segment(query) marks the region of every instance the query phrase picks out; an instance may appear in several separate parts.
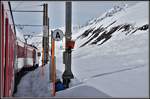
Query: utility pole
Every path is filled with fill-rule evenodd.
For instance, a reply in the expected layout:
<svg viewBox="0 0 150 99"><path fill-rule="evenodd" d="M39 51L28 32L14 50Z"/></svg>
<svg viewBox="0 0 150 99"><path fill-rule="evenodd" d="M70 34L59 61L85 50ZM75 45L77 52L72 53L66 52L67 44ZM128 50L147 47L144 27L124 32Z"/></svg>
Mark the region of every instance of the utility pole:
<svg viewBox="0 0 150 99"><path fill-rule="evenodd" d="M72 37L72 30L71 32L72 24L72 2L70 1L66 1L66 24L65 22L66 26L65 39L66 39L65 46L65 52L63 52L64 63L65 65L65 70L62 76L63 80L63 84L65 85L65 88L69 88L70 79L73 79L74 77L71 70L71 53L72 51L70 47L69 46L69 42L71 41Z"/></svg>
<svg viewBox="0 0 150 99"><path fill-rule="evenodd" d="M30 37L31 39L31 35L24 35L25 43L24 48L25 46L25 52L24 50L25 54L25 58L26 57L24 61L24 65L27 65L27 46L28 48L27 43L28 45L27 41Z"/></svg>
<svg viewBox="0 0 150 99"><path fill-rule="evenodd" d="M49 53L49 38L48 25L48 4L44 4L43 7L43 41L42 48L43 46L42 52L42 56L43 54L42 59L42 65L43 67L46 63L47 65Z"/></svg>

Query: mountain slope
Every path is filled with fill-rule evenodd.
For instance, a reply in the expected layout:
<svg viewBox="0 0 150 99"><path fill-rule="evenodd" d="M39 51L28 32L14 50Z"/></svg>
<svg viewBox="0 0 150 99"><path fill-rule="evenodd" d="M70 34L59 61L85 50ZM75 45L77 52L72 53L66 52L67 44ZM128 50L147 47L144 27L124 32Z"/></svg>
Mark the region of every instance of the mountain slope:
<svg viewBox="0 0 150 99"><path fill-rule="evenodd" d="M99 45L103 44L111 39L115 36L121 35L121 37L128 35L135 34L138 32L136 31L143 31L148 30L149 26L148 21L148 9L145 9L145 7L148 7L148 3L139 3L132 7L128 8L124 7L126 8L117 7L120 9L118 10L110 10L100 17L95 20L97 21L92 21L93 23L81 29L77 36L73 37L76 38L77 47L82 47L86 45L90 45L95 44ZM115 37L115 39L118 39L120 37ZM140 8L138 11L139 13L138 12L137 14L137 9ZM117 9L116 7L112 9Z"/></svg>
<svg viewBox="0 0 150 99"><path fill-rule="evenodd" d="M149 29L148 16L148 2L142 2L144 3L139 3L129 8L125 8L125 9L114 14L110 17L108 17L98 22L94 22L87 26L82 28L73 38L76 40L75 50L73 52L72 66L72 70L75 76L83 83L89 86L91 86L105 93L110 96L115 97L148 97L148 34Z"/></svg>

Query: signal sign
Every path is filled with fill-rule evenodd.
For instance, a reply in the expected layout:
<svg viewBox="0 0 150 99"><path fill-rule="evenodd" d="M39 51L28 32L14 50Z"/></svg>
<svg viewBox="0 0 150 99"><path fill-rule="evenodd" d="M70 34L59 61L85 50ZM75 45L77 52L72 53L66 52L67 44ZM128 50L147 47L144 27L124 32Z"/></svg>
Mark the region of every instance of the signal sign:
<svg viewBox="0 0 150 99"><path fill-rule="evenodd" d="M56 29L56 31L55 29L52 35L52 36L55 41L59 41L63 39L64 34L63 33L60 29Z"/></svg>

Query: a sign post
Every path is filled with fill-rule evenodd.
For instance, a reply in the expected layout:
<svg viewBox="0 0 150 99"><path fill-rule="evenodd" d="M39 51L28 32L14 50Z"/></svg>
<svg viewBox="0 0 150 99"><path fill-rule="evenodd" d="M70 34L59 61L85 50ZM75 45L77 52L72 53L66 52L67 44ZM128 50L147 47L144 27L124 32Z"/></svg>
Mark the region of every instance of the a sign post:
<svg viewBox="0 0 150 99"><path fill-rule="evenodd" d="M56 29L56 31L55 29L52 35L52 36L55 41L59 41L63 39L64 34L63 33L60 29Z"/></svg>
<svg viewBox="0 0 150 99"><path fill-rule="evenodd" d="M56 75L56 64L55 60L56 62L55 57L55 41L59 41L63 39L63 35L64 36L62 31L59 29L55 29L57 30L51 31L51 63L50 67L51 65L50 69L51 73L50 71L50 81L51 79L50 85L51 95L54 96L55 96L55 92L56 94L55 89Z"/></svg>

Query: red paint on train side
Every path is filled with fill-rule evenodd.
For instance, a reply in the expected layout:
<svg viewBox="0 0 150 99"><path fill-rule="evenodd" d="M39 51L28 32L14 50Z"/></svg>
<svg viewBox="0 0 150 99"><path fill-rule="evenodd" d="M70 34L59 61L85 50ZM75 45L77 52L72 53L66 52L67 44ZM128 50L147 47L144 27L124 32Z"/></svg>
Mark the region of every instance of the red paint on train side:
<svg viewBox="0 0 150 99"><path fill-rule="evenodd" d="M19 45L17 45L17 58L33 58L33 48L28 45L25 44L24 47L23 47ZM30 47L30 51L29 49Z"/></svg>
<svg viewBox="0 0 150 99"><path fill-rule="evenodd" d="M5 5L1 4L1 16L2 14L1 19L1 56L2 54L1 59L2 57L1 62L1 76L2 74L1 78L2 76L1 83L2 87L1 92L2 95L4 95L4 74L5 60L5 49L4 51L5 47L4 44L5 46L5 42L4 29L4 6Z"/></svg>

